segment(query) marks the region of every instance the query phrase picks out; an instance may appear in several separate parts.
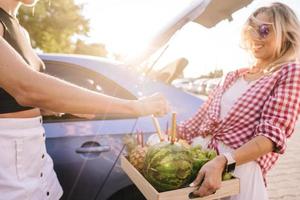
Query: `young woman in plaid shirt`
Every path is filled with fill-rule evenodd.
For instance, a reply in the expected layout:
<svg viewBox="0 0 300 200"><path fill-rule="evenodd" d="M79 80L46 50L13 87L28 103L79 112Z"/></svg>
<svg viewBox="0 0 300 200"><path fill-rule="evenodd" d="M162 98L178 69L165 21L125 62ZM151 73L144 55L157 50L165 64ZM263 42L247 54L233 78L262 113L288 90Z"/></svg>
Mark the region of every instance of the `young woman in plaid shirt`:
<svg viewBox="0 0 300 200"><path fill-rule="evenodd" d="M228 73L224 79L200 108L197 114L192 118L180 124L178 128L179 135L190 142L199 143L206 147L216 149L219 154L216 158L207 163L202 167L192 185L201 185L195 194L201 196L213 194L221 185L222 172L231 164L231 168L236 164L234 175L240 178L240 194L229 198L243 200L263 200L268 199L265 180L266 174L275 163L278 158L286 149L286 141L293 132L300 108L300 65L296 60L299 55L300 37L300 24L294 12L287 6L281 3L274 3L269 6L257 9L248 19L242 31L245 47L253 56L255 62L251 67Z"/></svg>

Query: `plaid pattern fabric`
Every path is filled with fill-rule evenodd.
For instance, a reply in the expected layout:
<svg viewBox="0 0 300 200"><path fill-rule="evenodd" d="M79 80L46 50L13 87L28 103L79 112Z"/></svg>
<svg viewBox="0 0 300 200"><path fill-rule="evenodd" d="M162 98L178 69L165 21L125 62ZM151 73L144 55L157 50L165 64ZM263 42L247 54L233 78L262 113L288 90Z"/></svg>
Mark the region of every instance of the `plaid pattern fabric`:
<svg viewBox="0 0 300 200"><path fill-rule="evenodd" d="M285 64L277 71L271 74L262 77L258 80L241 96L238 99L223 120L219 119L220 113L220 104L223 93L239 78L248 71L246 69L238 70L227 74L224 82L219 85L209 97L207 101L202 105L195 116L188 120L181 123L178 127L178 133L180 137L189 141L198 136L206 137L208 135L212 136L209 147L217 150L219 140L231 148L236 149L255 137L259 135L263 135L273 141L275 147L274 152L269 153L257 159L257 161L261 168L264 177L274 164L278 158L279 154L285 153L286 145L286 140L290 137L293 132L294 128L300 109L300 64L294 62Z"/></svg>

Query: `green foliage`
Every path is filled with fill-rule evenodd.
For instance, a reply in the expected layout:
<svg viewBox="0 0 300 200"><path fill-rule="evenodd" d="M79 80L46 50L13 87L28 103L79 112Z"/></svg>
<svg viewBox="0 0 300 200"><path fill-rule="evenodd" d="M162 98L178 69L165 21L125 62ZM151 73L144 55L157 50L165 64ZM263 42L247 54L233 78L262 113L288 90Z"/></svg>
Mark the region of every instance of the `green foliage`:
<svg viewBox="0 0 300 200"><path fill-rule="evenodd" d="M96 44L94 43L90 44L86 44L85 42L81 40L77 40L75 47L75 49L73 53L78 54L83 54L87 55L100 56L104 57L107 56L107 52L108 53L104 45L100 44Z"/></svg>
<svg viewBox="0 0 300 200"><path fill-rule="evenodd" d="M31 37L32 44L34 48L39 48L46 52L69 53L73 53L75 47L72 38L77 35L87 35L89 28L89 21L81 15L82 5L76 5L73 0L40 0L34 8L24 7L20 9L18 17L21 25L28 31Z"/></svg>

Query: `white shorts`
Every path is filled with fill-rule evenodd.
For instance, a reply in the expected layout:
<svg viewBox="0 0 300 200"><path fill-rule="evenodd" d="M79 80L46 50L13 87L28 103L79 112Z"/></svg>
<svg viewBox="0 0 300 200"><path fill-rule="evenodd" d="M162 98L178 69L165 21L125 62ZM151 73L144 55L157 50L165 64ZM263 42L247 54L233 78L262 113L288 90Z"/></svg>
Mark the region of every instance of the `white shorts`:
<svg viewBox="0 0 300 200"><path fill-rule="evenodd" d="M62 195L62 189L58 181L56 174L53 169L53 162L49 155L47 154L45 144L45 132L42 123L42 117L36 117L34 118L21 118L23 119L14 118L0 119L0 200L45 200L43 199L58 200Z"/></svg>
<svg viewBox="0 0 300 200"><path fill-rule="evenodd" d="M239 178L240 180L240 193L237 195L226 198L222 198L222 200L268 200L267 190L265 186L262 174L261 169L257 162L253 161L237 166L234 172L234 176ZM207 148L207 146L210 140L210 136L209 136L205 138L199 137L197 137L193 139L193 145L200 144L203 148ZM228 152L232 152L233 150L231 148L220 142L219 141L218 148L220 152L221 153Z"/></svg>

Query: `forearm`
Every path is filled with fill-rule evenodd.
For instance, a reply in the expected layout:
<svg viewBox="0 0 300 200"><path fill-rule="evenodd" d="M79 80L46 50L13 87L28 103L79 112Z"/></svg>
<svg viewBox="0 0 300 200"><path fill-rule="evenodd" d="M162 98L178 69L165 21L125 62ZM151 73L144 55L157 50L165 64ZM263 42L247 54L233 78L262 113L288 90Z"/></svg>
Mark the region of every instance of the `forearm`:
<svg viewBox="0 0 300 200"><path fill-rule="evenodd" d="M23 92L27 94L27 95L24 94L22 98L21 103L28 106L36 107L57 112L76 113L99 114L108 112L112 114L116 113L121 114L135 114L135 107L136 101L132 101L116 98L92 91L82 88L54 77L37 72L34 73L30 74L32 82L31 80L23 89Z"/></svg>
<svg viewBox="0 0 300 200"><path fill-rule="evenodd" d="M269 139L267 137L261 136L257 136L248 142L244 145L237 149L233 152L233 157L236 161L236 164L239 165L246 163L250 161L253 161L262 156L268 153L273 151L273 142Z"/></svg>
<svg viewBox="0 0 300 200"><path fill-rule="evenodd" d="M0 59L0 74L3 76L0 79L0 87L4 88L11 95L22 105L40 108L57 112L80 113L98 113L106 113L107 109L111 113L135 114L135 101L131 101L115 98L81 88L74 85L42 73L36 71L30 68L21 57L4 39L0 37Z"/></svg>

